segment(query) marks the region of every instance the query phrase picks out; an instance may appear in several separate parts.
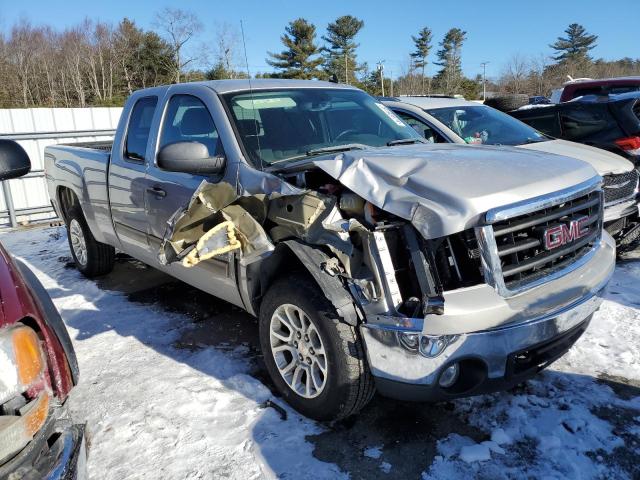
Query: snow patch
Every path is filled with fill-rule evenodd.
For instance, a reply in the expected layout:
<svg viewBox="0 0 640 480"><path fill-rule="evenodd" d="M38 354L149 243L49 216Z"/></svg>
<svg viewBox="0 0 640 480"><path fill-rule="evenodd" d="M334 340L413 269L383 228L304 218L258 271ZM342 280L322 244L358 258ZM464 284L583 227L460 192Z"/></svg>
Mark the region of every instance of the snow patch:
<svg viewBox="0 0 640 480"><path fill-rule="evenodd" d="M491 440L497 444L497 445L501 445L510 444L513 442L512 438L507 434L503 428L495 428L491 434Z"/></svg>
<svg viewBox="0 0 640 480"><path fill-rule="evenodd" d="M482 461L486 461L491 459L491 451L488 445L484 444L477 444L469 446L465 446L461 448L459 458L468 463Z"/></svg>
<svg viewBox="0 0 640 480"><path fill-rule="evenodd" d="M382 446L373 446L375 447L370 447L364 450L364 456L374 459L378 459L381 457L382 453Z"/></svg>

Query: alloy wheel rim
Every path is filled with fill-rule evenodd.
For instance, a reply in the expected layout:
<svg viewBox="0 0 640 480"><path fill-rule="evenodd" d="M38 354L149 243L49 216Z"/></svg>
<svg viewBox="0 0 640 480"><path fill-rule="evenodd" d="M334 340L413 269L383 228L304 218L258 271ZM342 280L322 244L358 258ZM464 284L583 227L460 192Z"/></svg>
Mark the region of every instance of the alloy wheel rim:
<svg viewBox="0 0 640 480"><path fill-rule="evenodd" d="M314 398L321 394L325 387L328 379L327 358L322 339L316 327L308 315L297 306L289 304L283 304L276 309L272 316L270 324L270 340L271 352L280 374L289 387L298 395L306 399Z"/></svg>
<svg viewBox="0 0 640 480"><path fill-rule="evenodd" d="M72 219L70 223L70 229L69 227L72 248L75 255L77 261L84 267L87 263L87 250L86 243L83 231L79 223L76 219Z"/></svg>

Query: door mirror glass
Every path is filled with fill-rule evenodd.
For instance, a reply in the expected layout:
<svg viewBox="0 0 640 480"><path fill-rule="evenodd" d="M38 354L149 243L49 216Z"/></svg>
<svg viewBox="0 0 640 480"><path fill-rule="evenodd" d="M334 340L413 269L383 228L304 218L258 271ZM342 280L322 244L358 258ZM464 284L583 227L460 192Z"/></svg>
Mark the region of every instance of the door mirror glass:
<svg viewBox="0 0 640 480"><path fill-rule="evenodd" d="M226 158L222 155L210 156L208 147L203 143L196 141L180 141L168 144L161 148L158 154L158 165L161 169L176 172L181 172L199 175L204 175L219 174L223 172L226 164Z"/></svg>
<svg viewBox="0 0 640 480"><path fill-rule="evenodd" d="M0 180L6 180L20 177L26 174L30 171L31 165L29 157L25 150L16 142L12 140L8 140L0 139Z"/></svg>

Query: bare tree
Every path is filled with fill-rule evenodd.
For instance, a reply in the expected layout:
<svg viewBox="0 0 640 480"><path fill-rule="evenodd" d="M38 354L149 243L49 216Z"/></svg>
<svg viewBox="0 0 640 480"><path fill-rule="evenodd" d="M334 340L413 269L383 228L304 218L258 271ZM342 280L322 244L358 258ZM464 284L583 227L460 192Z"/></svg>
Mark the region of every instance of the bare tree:
<svg viewBox="0 0 640 480"><path fill-rule="evenodd" d="M549 81L547 70L551 60L547 55L541 53L538 55L531 58L530 65L530 78L533 84L533 89L528 90L538 95L545 95L553 86Z"/></svg>
<svg viewBox="0 0 640 480"><path fill-rule="evenodd" d="M229 78L236 78L239 63L240 51L239 47L240 43L240 35L237 29L225 22L217 26L215 37L216 49L216 61L223 66Z"/></svg>
<svg viewBox="0 0 640 480"><path fill-rule="evenodd" d="M505 65L502 77L501 78L501 86L504 91L508 93L523 93L526 89L527 79L529 71L528 70L528 60L523 56L519 54L513 54Z"/></svg>
<svg viewBox="0 0 640 480"><path fill-rule="evenodd" d="M172 48L174 59L175 79L176 83L180 82L182 70L197 59L196 57L188 55L184 49L186 44L196 35L202 30L203 26L195 14L179 9L175 9L167 7L157 14L154 21L154 26L161 29Z"/></svg>

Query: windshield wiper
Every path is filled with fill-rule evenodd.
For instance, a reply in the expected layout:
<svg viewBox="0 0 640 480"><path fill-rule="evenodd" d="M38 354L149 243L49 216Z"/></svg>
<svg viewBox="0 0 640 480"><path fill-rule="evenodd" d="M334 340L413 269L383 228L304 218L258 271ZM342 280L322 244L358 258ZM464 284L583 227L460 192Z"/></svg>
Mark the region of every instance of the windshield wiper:
<svg viewBox="0 0 640 480"><path fill-rule="evenodd" d="M328 153L340 152L352 150L357 150L371 148L373 147L367 145L356 143L351 144L347 144L330 146L313 149L309 150L304 154L285 158L271 162L271 164L274 164L293 161L298 160L312 156Z"/></svg>
<svg viewBox="0 0 640 480"><path fill-rule="evenodd" d="M424 140L425 139L419 138L409 138L405 139L401 139L393 140L387 142L387 146L404 145L408 144L421 143L429 143Z"/></svg>
<svg viewBox="0 0 640 480"><path fill-rule="evenodd" d="M535 143L539 143L544 142L549 140L545 138L534 139L532 138L527 138L527 139L522 145L532 144Z"/></svg>
<svg viewBox="0 0 640 480"><path fill-rule="evenodd" d="M347 144L331 146L324 147L313 149L307 151L306 156L311 156L326 153L339 152L353 150L371 148L367 145L356 143L351 144Z"/></svg>

